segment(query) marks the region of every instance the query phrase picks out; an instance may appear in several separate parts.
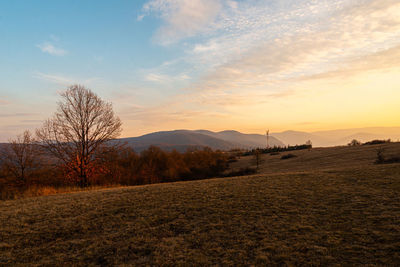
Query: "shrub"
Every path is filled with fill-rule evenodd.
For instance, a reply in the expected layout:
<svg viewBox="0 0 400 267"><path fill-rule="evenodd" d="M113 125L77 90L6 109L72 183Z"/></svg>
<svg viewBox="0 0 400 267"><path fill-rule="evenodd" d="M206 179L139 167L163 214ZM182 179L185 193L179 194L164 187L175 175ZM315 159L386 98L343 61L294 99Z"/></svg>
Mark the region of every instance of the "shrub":
<svg viewBox="0 0 400 267"><path fill-rule="evenodd" d="M385 160L384 163L387 164L396 163L400 163L400 156L393 156L395 157L390 157Z"/></svg>
<svg viewBox="0 0 400 267"><path fill-rule="evenodd" d="M364 143L363 145L374 145L381 144L390 143L391 141L390 139L386 140L376 140L378 139L374 140Z"/></svg>
<svg viewBox="0 0 400 267"><path fill-rule="evenodd" d="M377 158L376 162L377 164L381 164L385 162L385 158L383 152L384 154L384 150L383 148L379 148L378 150L377 148Z"/></svg>
<svg viewBox="0 0 400 267"><path fill-rule="evenodd" d="M353 139L349 144L348 142L348 146L358 146L362 144L361 142L355 139Z"/></svg>
<svg viewBox="0 0 400 267"><path fill-rule="evenodd" d="M263 160L261 158L262 150L258 149L257 149L253 151L253 161L257 168L258 169L261 162L263 162Z"/></svg>
<svg viewBox="0 0 400 267"><path fill-rule="evenodd" d="M375 162L377 164L387 164L396 163L400 163L400 156L397 156L385 157L385 155L383 154L385 150L383 148L379 148L378 150L377 148L377 158Z"/></svg>
<svg viewBox="0 0 400 267"><path fill-rule="evenodd" d="M282 146L276 146L268 148L258 148L250 150L243 152L240 153L239 156L248 156L253 155L257 153L264 154L272 153L289 151L302 150L308 149L309 151L312 147L312 145L311 141L306 143L309 143L307 144L290 146L286 146L280 147Z"/></svg>
<svg viewBox="0 0 400 267"><path fill-rule="evenodd" d="M287 155L283 155L281 158L281 160L284 160L292 158L297 157L296 155L292 154L285 154Z"/></svg>
<svg viewBox="0 0 400 267"><path fill-rule="evenodd" d="M237 157L234 155L230 155L228 158L228 163L233 163L238 161Z"/></svg>
<svg viewBox="0 0 400 267"><path fill-rule="evenodd" d="M257 173L257 169L255 168L247 167L245 168L240 168L239 170L233 171L230 172L223 176L227 177L244 176L253 174Z"/></svg>

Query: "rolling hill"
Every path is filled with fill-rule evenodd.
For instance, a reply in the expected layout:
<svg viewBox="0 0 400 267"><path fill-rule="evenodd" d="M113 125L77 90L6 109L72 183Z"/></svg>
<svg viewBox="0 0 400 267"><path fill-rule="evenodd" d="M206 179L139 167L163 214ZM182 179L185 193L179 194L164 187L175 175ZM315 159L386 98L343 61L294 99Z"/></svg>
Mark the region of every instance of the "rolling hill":
<svg viewBox="0 0 400 267"><path fill-rule="evenodd" d="M240 147L241 146L245 148L264 147L266 146L266 138L264 135L256 134L244 134L237 131L232 130L228 130L219 132L214 132L202 130L197 131L198 132L217 138L233 143ZM284 145L280 140L274 137L270 137L269 142L271 146L280 146Z"/></svg>
<svg viewBox="0 0 400 267"><path fill-rule="evenodd" d="M119 139L122 141L133 147L137 151L141 151L152 145L154 145L166 150L170 150L175 149L179 151L184 151L189 148L196 148L209 147L213 149L227 150L237 148L242 148L249 149L247 148L266 147L266 136L255 134L245 134L235 131L229 131L215 132L204 130L197 130L193 131L189 130L176 130L174 131L164 131L152 133L137 137L125 138ZM281 146L284 144L274 137L270 137L270 146Z"/></svg>

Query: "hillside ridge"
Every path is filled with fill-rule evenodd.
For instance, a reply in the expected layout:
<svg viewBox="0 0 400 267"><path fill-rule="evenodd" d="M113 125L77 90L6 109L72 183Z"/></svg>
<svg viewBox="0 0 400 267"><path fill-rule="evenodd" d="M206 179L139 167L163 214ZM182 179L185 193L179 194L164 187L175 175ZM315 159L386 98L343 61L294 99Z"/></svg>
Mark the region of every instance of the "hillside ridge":
<svg viewBox="0 0 400 267"><path fill-rule="evenodd" d="M179 151L184 151L189 148L196 148L209 147L213 149L225 150L236 149L234 148L248 149L266 146L266 137L258 134L245 134L237 131L229 130L218 132L214 132L206 130L174 130L172 131L163 131L155 132L136 137L122 138L118 140L125 142L136 150L141 151L152 145L158 146L163 149L168 150L175 149ZM281 141L274 137L270 137L270 146L281 146L285 145Z"/></svg>

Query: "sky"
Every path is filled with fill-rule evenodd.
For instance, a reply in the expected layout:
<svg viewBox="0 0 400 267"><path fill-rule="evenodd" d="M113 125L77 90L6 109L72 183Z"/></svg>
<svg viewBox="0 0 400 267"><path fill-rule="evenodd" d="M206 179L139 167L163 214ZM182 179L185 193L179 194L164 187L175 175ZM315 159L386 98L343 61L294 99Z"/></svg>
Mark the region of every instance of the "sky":
<svg viewBox="0 0 400 267"><path fill-rule="evenodd" d="M113 103L114 110L123 122L123 137L136 136L155 131L179 129L237 130L247 133L264 133L267 128L274 132L289 130L313 131L346 128L400 126L400 1L396 0L201 0L67 0L63 1L45 0L0 1L0 141L5 141L27 129L34 130L56 111L59 94L72 84L81 84L92 90L105 100Z"/></svg>

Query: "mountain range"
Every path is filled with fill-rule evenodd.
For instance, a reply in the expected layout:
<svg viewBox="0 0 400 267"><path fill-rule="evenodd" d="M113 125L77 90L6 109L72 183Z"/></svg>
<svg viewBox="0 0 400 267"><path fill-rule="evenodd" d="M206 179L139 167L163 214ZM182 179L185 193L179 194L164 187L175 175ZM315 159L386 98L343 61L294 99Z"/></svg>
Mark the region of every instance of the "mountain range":
<svg viewBox="0 0 400 267"><path fill-rule="evenodd" d="M213 149L228 150L237 148L248 149L266 146L266 136L258 134L245 134L231 130L218 132L214 132L206 130L176 130L172 131L166 131L156 132L137 137L123 138L119 140L126 143L134 148L134 150L139 152L145 149L151 145L157 146L165 150L170 150L175 149L179 151L185 151L189 148L196 148L209 147ZM270 137L269 142L270 146L283 146L284 144L274 137Z"/></svg>
<svg viewBox="0 0 400 267"><path fill-rule="evenodd" d="M157 146L165 150L171 150L175 149L182 152L190 148L198 148L209 147L213 149L228 150L236 148L249 149L260 147L266 147L266 136L258 134L245 134L237 131L231 130L216 132L205 130L174 130L172 131L163 131L147 134L137 137L133 137L118 139L132 147L138 152L143 151L151 145ZM400 140L400 127L372 127L370 128L360 128L336 130L310 132L294 131L288 131L273 133L270 134L269 141L269 146L281 146L303 144L309 140L312 141L314 147L323 147L344 145L348 144L351 140L356 139L361 142L366 142L375 139L391 139L394 141Z"/></svg>
<svg viewBox="0 0 400 267"><path fill-rule="evenodd" d="M142 151L151 145L155 145L167 150L175 149L179 151L184 151L188 148L193 148L210 147L214 149L227 150L235 148L239 148L248 149L260 147L266 147L266 139L265 135L255 134L246 134L232 130L228 130L216 132L205 130L175 130L173 131L166 131L156 132L137 137L126 138L120 139L131 146L137 151ZM309 140L312 142L314 147L322 147L346 145L355 138L361 142L366 142L375 139L391 139L395 141L400 139L400 127L372 127L368 128L359 128L335 130L309 132L295 131L287 131L274 133L270 133L269 146L280 146L305 144Z"/></svg>

